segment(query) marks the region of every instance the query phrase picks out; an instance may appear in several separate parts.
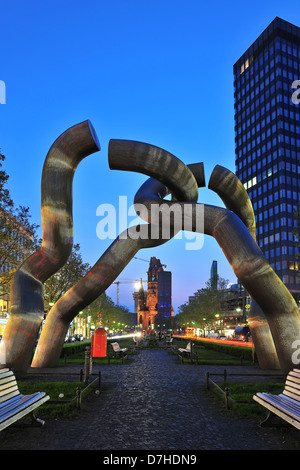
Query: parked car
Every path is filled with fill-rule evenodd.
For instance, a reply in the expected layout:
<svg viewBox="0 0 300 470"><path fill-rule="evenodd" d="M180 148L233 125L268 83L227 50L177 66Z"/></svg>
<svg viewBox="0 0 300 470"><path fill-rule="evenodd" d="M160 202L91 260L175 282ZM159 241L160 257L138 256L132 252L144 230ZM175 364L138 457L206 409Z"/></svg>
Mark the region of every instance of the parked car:
<svg viewBox="0 0 300 470"><path fill-rule="evenodd" d="M74 336L68 336L66 340L66 342L75 342L76 340Z"/></svg>

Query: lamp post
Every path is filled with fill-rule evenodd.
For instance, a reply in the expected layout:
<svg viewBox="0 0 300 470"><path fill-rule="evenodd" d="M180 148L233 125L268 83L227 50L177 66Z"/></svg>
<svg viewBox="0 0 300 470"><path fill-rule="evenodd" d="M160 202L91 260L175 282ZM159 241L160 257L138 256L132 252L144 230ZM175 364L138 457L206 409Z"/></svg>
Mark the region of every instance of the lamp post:
<svg viewBox="0 0 300 470"><path fill-rule="evenodd" d="M239 312L243 311L240 309L242 308L237 307L239 308L236 308L236 311L239 315ZM236 326L238 322L237 321L237 315L236 318Z"/></svg>

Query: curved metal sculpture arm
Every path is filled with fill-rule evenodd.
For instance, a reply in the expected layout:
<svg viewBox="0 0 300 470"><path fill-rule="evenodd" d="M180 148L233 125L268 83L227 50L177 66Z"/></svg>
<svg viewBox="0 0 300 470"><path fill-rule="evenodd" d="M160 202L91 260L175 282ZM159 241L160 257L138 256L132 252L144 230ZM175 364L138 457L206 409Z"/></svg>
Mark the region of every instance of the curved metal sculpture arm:
<svg viewBox="0 0 300 470"><path fill-rule="evenodd" d="M247 192L242 183L233 172L217 164L212 171L208 185L208 188L212 190L218 194L227 208L237 214L244 223L256 241L256 226L255 217L251 201Z"/></svg>
<svg viewBox="0 0 300 470"><path fill-rule="evenodd" d="M124 140L110 139L108 150L109 166L112 169L139 172L155 178L157 180L164 183L175 196L179 200L196 202L198 198L198 187L194 175L181 160L165 150L150 144L128 140ZM162 180L161 174L166 175Z"/></svg>
<svg viewBox="0 0 300 470"><path fill-rule="evenodd" d="M218 194L227 208L237 214L244 223L255 240L256 240L256 228L255 217L251 201L247 192L240 180L229 170L219 165L213 169L209 182L208 187ZM250 310L248 316L248 322L250 329L253 342L260 367L264 369L279 369L280 367L272 335L266 318L263 311L257 303L252 298Z"/></svg>
<svg viewBox="0 0 300 470"><path fill-rule="evenodd" d="M249 293L260 306L264 312L269 323L281 368L284 373L288 372L293 367L292 358L293 351L292 346L293 342L300 339L300 316L296 303L287 289L270 266L248 229L238 216L230 210L204 204L204 227L200 228L207 234L213 236L219 244L237 277ZM136 195L135 203L139 203L138 211L143 204L148 208L139 214L145 221L161 224L161 218L153 219L150 209L151 205L158 204L158 197L145 191ZM181 202L163 201L171 208L179 204L183 209L182 215L187 206L197 206L197 204L186 204ZM160 181L168 185L169 174L165 173L161 166L159 177ZM197 213L193 207L191 213L193 230L197 229L197 223L195 219ZM153 176L153 168L150 175Z"/></svg>
<svg viewBox="0 0 300 470"><path fill-rule="evenodd" d="M77 314L106 290L140 249L158 246L168 241L171 237L164 237L161 230L158 234L157 239L152 239L152 224L132 227L123 232L110 246L86 275L79 282L66 292L52 308L47 316L32 363L32 367L50 367L57 364L70 323ZM174 182L179 186L183 174L186 184L180 187L180 192L175 185L174 193L178 196L183 194L187 200L197 200L198 190L197 183L193 175L175 156L178 172ZM168 187L151 178L151 185L155 185L155 190L163 197L169 193ZM204 178L203 166L194 164L193 168L198 178ZM130 164L133 168L137 168L137 163L134 156L130 156ZM151 152L154 165L160 152ZM146 171L143 167L143 162L138 162L141 173ZM147 157L144 166L149 164Z"/></svg>
<svg viewBox="0 0 300 470"><path fill-rule="evenodd" d="M101 295L113 282L140 249L158 246L169 240L166 239L151 240L151 225L137 225L125 230L110 246L86 275L60 298L51 309L47 315L31 366L37 368L53 367L57 365L70 323L78 313ZM145 238L141 238L138 234L142 230ZM144 234L146 229L148 235Z"/></svg>
<svg viewBox="0 0 300 470"><path fill-rule="evenodd" d="M45 159L42 175L41 190L41 204L43 239L41 248L24 261L13 278L11 290L11 304L10 315L5 330L1 346L5 348L6 364L17 372L24 370L29 366L41 322L44 315L43 294L42 290L44 282L64 265L71 252L73 243L72 194L72 187L74 172L82 159L101 149L91 122L87 120L68 129L53 143Z"/></svg>

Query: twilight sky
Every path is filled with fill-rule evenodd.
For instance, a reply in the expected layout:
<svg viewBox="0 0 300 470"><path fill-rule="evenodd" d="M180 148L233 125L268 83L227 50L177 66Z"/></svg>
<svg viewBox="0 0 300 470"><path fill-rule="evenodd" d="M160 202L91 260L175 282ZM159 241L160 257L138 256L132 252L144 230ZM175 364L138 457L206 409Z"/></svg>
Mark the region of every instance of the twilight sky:
<svg viewBox="0 0 300 470"><path fill-rule="evenodd" d="M80 244L84 261L93 265L113 240L97 238L96 227L101 219L96 210L102 204L112 204L119 215L119 197L123 202L127 199L128 224L137 218L128 212L137 189L148 178L141 174L109 170L107 152L109 139L128 139L150 143L169 151L186 163L204 162L206 184L215 165L220 164L235 172L234 138L233 64L276 16L300 26L299 0L286 2L279 0L242 1L162 0L105 0L47 0L0 0L1 59L0 78L6 85L6 104L0 104L0 149L6 156L6 170L10 176L9 187L15 203L31 207L32 221L41 225L40 204L40 183L44 159L53 141L68 128L86 119L92 121L101 145L101 151L84 159L76 170L73 190L74 242ZM154 255L173 273L173 306L175 310L209 279L211 263L217 259L219 276L236 283L236 277L216 241L206 235L201 250L186 250L186 243L190 242L183 233L182 240L173 240L157 248L141 250L136 256L147 261ZM133 258L118 279L146 279L147 262ZM133 283L120 284L120 303L133 310ZM199 191L199 202L223 206L222 201L210 190L204 188ZM116 302L116 286L112 285L107 292Z"/></svg>

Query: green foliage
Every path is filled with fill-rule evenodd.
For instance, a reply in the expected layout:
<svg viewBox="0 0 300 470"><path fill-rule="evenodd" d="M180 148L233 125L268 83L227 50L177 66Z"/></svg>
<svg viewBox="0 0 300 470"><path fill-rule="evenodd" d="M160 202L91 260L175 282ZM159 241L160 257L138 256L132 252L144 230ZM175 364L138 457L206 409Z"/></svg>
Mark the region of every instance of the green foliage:
<svg viewBox="0 0 300 470"><path fill-rule="evenodd" d="M29 208L22 206L16 206L11 197L9 189L6 187L9 177L5 170L2 168L5 161L5 156L0 153L0 270L1 274L0 279L0 287L4 291L8 292L11 281L16 271L22 262L31 254L37 250L37 236L36 232L38 225L30 223L30 219Z"/></svg>
<svg viewBox="0 0 300 470"><path fill-rule="evenodd" d="M76 391L77 387L84 388L84 384L81 382L30 382L20 381L18 384L19 389L22 394L31 394L37 392L44 392L51 397L49 401L44 403L39 409L38 415L43 418L50 417L57 417L64 416L68 418L77 414L76 402L70 403L65 403L72 400L76 397ZM50 403L50 400L61 401L61 403ZM91 387L89 393L93 390Z"/></svg>
<svg viewBox="0 0 300 470"><path fill-rule="evenodd" d="M110 297L103 293L93 302L84 310L84 315L91 316L91 321L96 327L100 327L100 320L103 327L108 328L112 330L117 330L125 328L130 328L130 326L134 325L134 315L130 313L128 309L123 306L119 306L114 303Z"/></svg>
<svg viewBox="0 0 300 470"><path fill-rule="evenodd" d="M154 334L149 334L151 335L147 336L147 347L151 348L155 348L159 347L159 343L158 340Z"/></svg>
<svg viewBox="0 0 300 470"><path fill-rule="evenodd" d="M248 361L252 361L257 362L257 358L255 352L252 348L240 346L233 345L220 342L203 342L202 343L206 349L211 349L217 351L221 353L229 354L243 360ZM197 340L200 344L201 344L201 340Z"/></svg>
<svg viewBox="0 0 300 470"><path fill-rule="evenodd" d="M231 409L240 416L261 419L265 417L266 413L265 408L253 400L254 395L260 392L265 392L277 395L283 392L284 383L237 383L225 382L227 383L218 384L223 391L228 387L230 396L236 402L230 402ZM221 399L224 399L220 392L214 387L214 392L219 395Z"/></svg>
<svg viewBox="0 0 300 470"><path fill-rule="evenodd" d="M83 262L79 244L74 244L72 251L67 261L64 266L44 283L44 306L46 310L49 310L52 304L56 303L62 295L83 278L90 268L89 264Z"/></svg>
<svg viewBox="0 0 300 470"><path fill-rule="evenodd" d="M222 294L228 282L222 278L218 278L218 288L214 289L210 282L208 281L205 288L200 289L194 293L194 299L188 303L182 304L179 308L179 312L176 316L176 320L181 328L187 325L202 328L216 320L215 314L221 314L221 306Z"/></svg>

